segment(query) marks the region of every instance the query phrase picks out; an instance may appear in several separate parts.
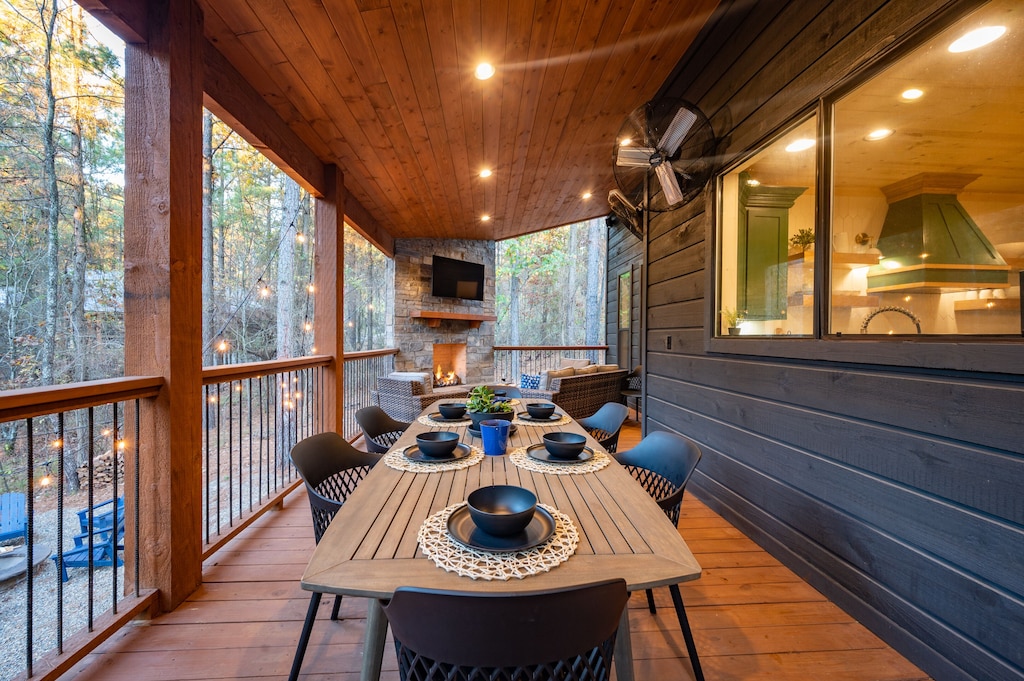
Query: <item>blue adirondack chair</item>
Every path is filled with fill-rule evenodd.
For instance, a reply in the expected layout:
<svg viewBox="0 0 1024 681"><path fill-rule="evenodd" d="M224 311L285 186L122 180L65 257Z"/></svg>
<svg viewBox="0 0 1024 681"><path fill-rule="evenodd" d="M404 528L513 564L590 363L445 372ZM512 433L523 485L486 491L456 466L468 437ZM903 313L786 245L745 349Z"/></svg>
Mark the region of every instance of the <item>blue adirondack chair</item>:
<svg viewBox="0 0 1024 681"><path fill-rule="evenodd" d="M26 498L24 493L18 492L10 492L0 495L0 541L5 541L23 536L27 538Z"/></svg>
<svg viewBox="0 0 1024 681"><path fill-rule="evenodd" d="M113 501L108 501L93 507L93 519L91 564L95 567L112 566L121 566L123 562L118 553L122 547L125 521L123 499L119 498L116 515L113 511ZM52 557L63 581L68 581L67 567L90 567L89 531L88 524L89 508L78 512L83 531L73 537L75 547ZM104 508L109 505L109 509Z"/></svg>

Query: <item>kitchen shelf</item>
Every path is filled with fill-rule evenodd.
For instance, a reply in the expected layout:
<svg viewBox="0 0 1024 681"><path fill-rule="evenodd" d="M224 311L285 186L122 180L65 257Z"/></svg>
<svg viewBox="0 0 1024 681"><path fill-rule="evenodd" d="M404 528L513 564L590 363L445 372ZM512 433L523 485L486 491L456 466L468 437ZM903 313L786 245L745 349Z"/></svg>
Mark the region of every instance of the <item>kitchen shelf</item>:
<svg viewBox="0 0 1024 681"><path fill-rule="evenodd" d="M831 296L831 307L836 308L878 307L880 302L880 297L872 295L859 295L840 294ZM788 301L789 305L794 306L801 306L808 307L813 305L813 295L809 293L797 293L789 296Z"/></svg>
<svg viewBox="0 0 1024 681"><path fill-rule="evenodd" d="M833 252L832 257L832 266L836 269L853 269L877 265L879 261L879 255L870 253L840 252ZM808 251L792 253L787 257L790 263L797 264L802 262L808 265L814 265L815 256L815 251Z"/></svg>
<svg viewBox="0 0 1024 681"><path fill-rule="evenodd" d="M1020 298L991 298L986 299L958 300L954 301L954 312L969 311L1010 311L1015 312L1020 310Z"/></svg>
<svg viewBox="0 0 1024 681"><path fill-rule="evenodd" d="M458 313L437 311L415 310L410 313L410 317L424 320L428 327L439 327L442 320L461 321L468 322L469 327L473 329L478 328L482 322L492 321L496 321L496 315L490 315L467 313Z"/></svg>

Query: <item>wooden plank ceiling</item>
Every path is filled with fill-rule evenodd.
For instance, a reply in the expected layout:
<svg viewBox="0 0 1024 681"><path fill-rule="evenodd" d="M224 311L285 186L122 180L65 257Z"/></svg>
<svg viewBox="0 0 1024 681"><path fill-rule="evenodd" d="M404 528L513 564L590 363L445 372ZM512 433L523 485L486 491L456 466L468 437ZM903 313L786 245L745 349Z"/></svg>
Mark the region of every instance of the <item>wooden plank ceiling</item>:
<svg viewBox="0 0 1024 681"><path fill-rule="evenodd" d="M608 214L607 193L613 187L612 154L616 133L629 112L654 96L720 0L200 0L204 11L206 37L322 161L336 164L344 171L346 188L392 237L501 239ZM498 73L488 81L477 81L472 72L479 61L494 63ZM491 178L478 177L482 168L493 169Z"/></svg>

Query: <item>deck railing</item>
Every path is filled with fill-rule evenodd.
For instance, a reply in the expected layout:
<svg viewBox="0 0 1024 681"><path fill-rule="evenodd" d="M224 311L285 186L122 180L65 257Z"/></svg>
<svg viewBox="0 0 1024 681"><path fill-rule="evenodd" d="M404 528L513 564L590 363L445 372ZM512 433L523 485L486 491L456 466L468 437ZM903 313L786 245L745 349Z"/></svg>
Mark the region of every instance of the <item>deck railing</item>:
<svg viewBox="0 0 1024 681"><path fill-rule="evenodd" d="M3 490L16 511L23 503L25 528L20 538L8 539L0 569L11 572L0 585L0 635L6 644L0 661L0 678L8 679L18 675L50 677L60 672L52 661L62 655L65 666L81 657L152 602L153 594L138 589L139 503L140 444L147 433L140 433L140 403L155 396L163 383L161 378L121 378L53 387L8 391L0 394L0 434L5 448L0 462ZM69 579L63 582L58 556ZM127 556L119 549L129 547Z"/></svg>
<svg viewBox="0 0 1024 681"><path fill-rule="evenodd" d="M371 404L371 391L375 389L377 377L387 375L395 370L395 356L399 351L395 348L349 353L344 354L344 421L342 431L343 436L351 441L361 434L354 416L358 410Z"/></svg>
<svg viewBox="0 0 1024 681"><path fill-rule="evenodd" d="M594 346L494 346L494 382L519 384L522 374L534 375L558 367L562 359L588 359L595 364L603 364L608 345L596 345Z"/></svg>

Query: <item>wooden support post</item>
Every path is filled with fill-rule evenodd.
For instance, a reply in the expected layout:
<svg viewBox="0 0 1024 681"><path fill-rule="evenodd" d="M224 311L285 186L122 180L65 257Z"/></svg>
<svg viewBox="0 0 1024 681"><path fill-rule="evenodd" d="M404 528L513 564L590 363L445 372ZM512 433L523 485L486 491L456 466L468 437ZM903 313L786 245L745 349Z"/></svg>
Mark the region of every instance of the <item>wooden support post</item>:
<svg viewBox="0 0 1024 681"><path fill-rule="evenodd" d="M200 585L202 577L201 497L202 396L201 182L202 64L203 16L195 0L155 0L148 2L147 43L126 45L125 157L126 161L124 261L125 265L125 370L127 375L158 375L166 380L156 399L145 403L141 416L140 587L160 589L159 609L172 610Z"/></svg>
<svg viewBox="0 0 1024 681"><path fill-rule="evenodd" d="M344 406L344 362L343 358L344 326L343 302L344 280L344 218L347 193L342 172L334 165L328 165L323 169L327 191L323 198L316 198L315 224L314 332L315 354L333 356L333 361L326 370L323 400L325 411L324 429L342 432Z"/></svg>

